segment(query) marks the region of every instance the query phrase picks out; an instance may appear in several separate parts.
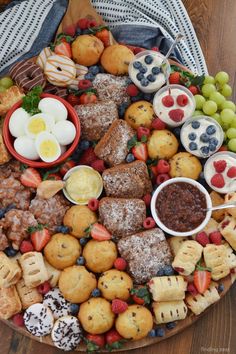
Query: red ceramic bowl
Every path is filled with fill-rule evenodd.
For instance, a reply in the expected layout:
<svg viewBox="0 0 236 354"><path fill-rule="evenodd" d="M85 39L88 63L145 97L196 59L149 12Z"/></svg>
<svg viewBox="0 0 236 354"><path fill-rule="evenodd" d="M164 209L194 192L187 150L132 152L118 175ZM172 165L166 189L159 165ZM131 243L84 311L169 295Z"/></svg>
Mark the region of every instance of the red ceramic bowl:
<svg viewBox="0 0 236 354"><path fill-rule="evenodd" d="M41 161L33 161L25 158L16 152L13 145L15 138L11 134L9 130L9 121L12 113L22 105L22 101L17 102L8 112L4 120L3 129L3 138L6 146L10 153L14 158L27 165L36 168L46 168L60 164L64 161L72 154L76 147L79 141L81 131L80 122L77 114L75 110L68 102L61 98L55 95L47 94L42 94L41 97L42 98L50 97L59 100L67 108L68 114L68 119L75 125L76 131L76 136L72 144L68 146L67 151L63 154L56 160L52 162L48 163Z"/></svg>

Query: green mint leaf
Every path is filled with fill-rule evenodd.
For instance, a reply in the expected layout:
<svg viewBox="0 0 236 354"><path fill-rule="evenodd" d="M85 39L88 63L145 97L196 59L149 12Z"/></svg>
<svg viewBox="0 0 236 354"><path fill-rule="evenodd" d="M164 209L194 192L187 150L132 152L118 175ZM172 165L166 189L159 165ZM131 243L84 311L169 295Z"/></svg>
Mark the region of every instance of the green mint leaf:
<svg viewBox="0 0 236 354"><path fill-rule="evenodd" d="M132 138L128 140L127 147L130 152L131 149L132 148L136 145L138 140L137 139L137 135L135 134Z"/></svg>

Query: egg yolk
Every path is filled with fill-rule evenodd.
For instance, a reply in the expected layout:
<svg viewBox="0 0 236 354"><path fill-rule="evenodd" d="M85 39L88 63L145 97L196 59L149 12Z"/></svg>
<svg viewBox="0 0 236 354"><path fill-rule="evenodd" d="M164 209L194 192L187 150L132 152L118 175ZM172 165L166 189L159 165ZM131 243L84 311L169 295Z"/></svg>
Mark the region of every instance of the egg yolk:
<svg viewBox="0 0 236 354"><path fill-rule="evenodd" d="M42 118L38 117L39 118L32 119L28 126L28 128L29 132L36 135L43 131L46 131L46 124L44 120Z"/></svg>
<svg viewBox="0 0 236 354"><path fill-rule="evenodd" d="M57 142L55 142L51 140L44 140L40 145L40 155L44 157L45 158L52 158L56 155L58 151L58 147L56 143Z"/></svg>

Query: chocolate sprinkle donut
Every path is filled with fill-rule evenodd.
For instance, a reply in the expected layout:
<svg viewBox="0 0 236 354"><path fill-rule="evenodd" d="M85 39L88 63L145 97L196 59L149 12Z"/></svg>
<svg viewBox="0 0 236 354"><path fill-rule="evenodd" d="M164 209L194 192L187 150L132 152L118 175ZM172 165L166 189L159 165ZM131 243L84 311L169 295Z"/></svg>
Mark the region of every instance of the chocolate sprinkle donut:
<svg viewBox="0 0 236 354"><path fill-rule="evenodd" d="M77 318L73 316L65 316L60 318L56 321L52 330L51 336L54 344L57 348L67 351L74 350L80 342L81 340L81 329L80 324Z"/></svg>
<svg viewBox="0 0 236 354"><path fill-rule="evenodd" d="M70 303L66 300L65 299L58 288L52 288L44 297L43 304L49 308L52 311L54 318L58 319L59 318L70 314Z"/></svg>
<svg viewBox="0 0 236 354"><path fill-rule="evenodd" d="M38 65L32 62L28 61L23 61L16 63L10 70L10 75L11 77L16 83L19 86L26 92L30 91L31 90L36 86L40 86L44 87L46 83L46 79L42 70Z"/></svg>
<svg viewBox="0 0 236 354"><path fill-rule="evenodd" d="M24 323L27 329L32 335L40 337L43 336L48 335L51 331L53 327L54 318L50 309L44 305L40 303L37 303L32 305L25 311L24 316Z"/></svg>

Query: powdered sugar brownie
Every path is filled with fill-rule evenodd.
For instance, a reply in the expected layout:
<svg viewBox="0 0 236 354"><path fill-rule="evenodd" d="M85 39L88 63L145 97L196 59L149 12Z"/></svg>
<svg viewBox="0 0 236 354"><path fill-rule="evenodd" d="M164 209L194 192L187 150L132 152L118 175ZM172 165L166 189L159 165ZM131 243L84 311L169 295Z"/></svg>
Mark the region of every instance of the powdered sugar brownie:
<svg viewBox="0 0 236 354"><path fill-rule="evenodd" d="M81 340L81 328L79 322L77 318L73 316L65 316L60 318L56 321L52 330L51 337L55 346L60 349L67 351L74 350L80 342Z"/></svg>
<svg viewBox="0 0 236 354"><path fill-rule="evenodd" d="M128 85L128 77L126 76L121 77L112 75L110 74L98 74L93 82L93 85L97 92L99 100L103 100L105 101L110 100L114 101L117 105L119 105L125 102L130 103L130 99L128 93L127 95L126 89Z"/></svg>
<svg viewBox="0 0 236 354"><path fill-rule="evenodd" d="M70 303L66 300L65 299L58 288L52 288L44 297L43 304L49 308L52 312L53 315L55 319L57 319L61 317L66 316L71 313L70 312Z"/></svg>
<svg viewBox="0 0 236 354"><path fill-rule="evenodd" d="M25 311L24 316L24 323L28 331L33 335L38 336L36 337L44 336L48 335L52 331L54 320L51 310L43 304L39 303L32 305Z"/></svg>

